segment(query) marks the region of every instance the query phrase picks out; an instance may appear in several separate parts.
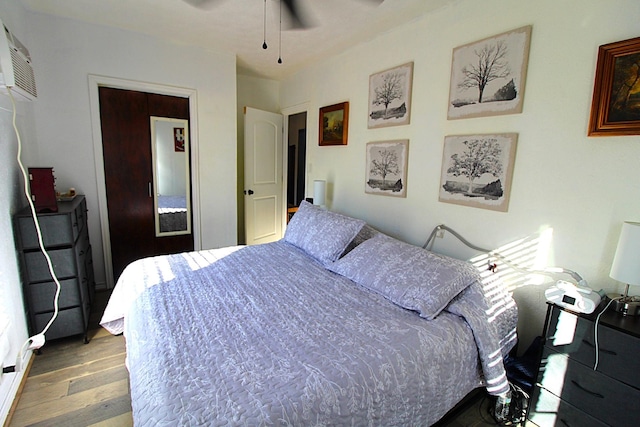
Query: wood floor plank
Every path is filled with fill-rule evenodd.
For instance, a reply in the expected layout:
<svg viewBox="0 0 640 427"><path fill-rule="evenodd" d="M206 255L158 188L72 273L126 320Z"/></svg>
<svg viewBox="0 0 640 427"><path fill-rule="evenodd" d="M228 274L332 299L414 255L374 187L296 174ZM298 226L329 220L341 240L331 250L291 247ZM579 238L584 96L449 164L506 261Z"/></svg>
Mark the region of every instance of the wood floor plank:
<svg viewBox="0 0 640 427"><path fill-rule="evenodd" d="M20 426L26 426L53 419L90 407L101 407L108 404L111 400L120 398L130 403L128 380L121 380L55 400L46 402L27 408L18 407L13 416L11 425ZM66 425L64 424L46 424L49 425Z"/></svg>
<svg viewBox="0 0 640 427"><path fill-rule="evenodd" d="M128 380L128 373L121 363L120 365L74 379L69 381L68 394L70 395L85 391L97 387L101 385L123 380Z"/></svg>
<svg viewBox="0 0 640 427"><path fill-rule="evenodd" d="M96 358L101 357L107 357L112 355L125 353L125 345L123 336L118 336L112 340L103 338L93 340L88 344L68 342L58 343L43 347L42 353L36 356L36 363L34 363L30 374L34 376L53 371L58 370L84 362L90 362Z"/></svg>
<svg viewBox="0 0 640 427"><path fill-rule="evenodd" d="M56 371L52 371L38 375L31 375L27 378L34 381L27 381L23 393L27 394L32 391L42 387L57 383L63 381L72 381L93 374L118 367L126 371L124 366L125 354L121 354L99 359L93 362L89 362L78 365L67 367Z"/></svg>
<svg viewBox="0 0 640 427"><path fill-rule="evenodd" d="M69 384L68 380L63 382L59 382L48 384L42 384L37 387L32 387L31 390L23 390L16 410L27 410L34 406L40 405L45 402L54 401L58 400L68 395L69 388Z"/></svg>
<svg viewBox="0 0 640 427"><path fill-rule="evenodd" d="M129 410L129 412L110 418L88 426L86 427L132 427L133 425L132 413Z"/></svg>
<svg viewBox="0 0 640 427"><path fill-rule="evenodd" d="M114 423L112 424L105 424L119 427L132 426L131 411L130 400L128 396L120 396L73 411L64 413L30 425L30 427L60 426L71 427L84 427L99 423ZM115 422L120 422L120 424L115 424Z"/></svg>

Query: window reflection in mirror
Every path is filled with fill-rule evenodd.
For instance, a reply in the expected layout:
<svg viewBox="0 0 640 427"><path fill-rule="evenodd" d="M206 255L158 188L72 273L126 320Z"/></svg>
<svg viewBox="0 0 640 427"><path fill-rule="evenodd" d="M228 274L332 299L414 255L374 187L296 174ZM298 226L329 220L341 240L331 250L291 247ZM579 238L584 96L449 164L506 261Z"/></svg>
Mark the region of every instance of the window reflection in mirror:
<svg viewBox="0 0 640 427"><path fill-rule="evenodd" d="M151 132L153 167L153 178L156 237L191 234L190 170L189 165L189 135L188 120L151 116Z"/></svg>

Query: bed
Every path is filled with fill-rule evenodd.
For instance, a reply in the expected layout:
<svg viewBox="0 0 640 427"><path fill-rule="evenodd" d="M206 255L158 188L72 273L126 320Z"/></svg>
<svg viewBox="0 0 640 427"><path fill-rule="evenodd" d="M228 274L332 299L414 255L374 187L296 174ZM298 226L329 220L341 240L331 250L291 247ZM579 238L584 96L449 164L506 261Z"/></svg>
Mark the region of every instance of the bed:
<svg viewBox="0 0 640 427"><path fill-rule="evenodd" d="M360 220L324 210L304 202L289 224L283 240L263 245L217 249L147 258L136 261L123 270L100 323L112 333L125 333L134 422L136 426L219 425L284 426L292 425L425 426L436 422L472 390L484 386L490 394L504 393L509 387L501 360L515 344L516 308L509 294L467 262L439 255L379 233Z"/></svg>
<svg viewBox="0 0 640 427"><path fill-rule="evenodd" d="M158 195L158 209L160 228L160 232L171 232L187 230L187 213L186 196L176 196Z"/></svg>

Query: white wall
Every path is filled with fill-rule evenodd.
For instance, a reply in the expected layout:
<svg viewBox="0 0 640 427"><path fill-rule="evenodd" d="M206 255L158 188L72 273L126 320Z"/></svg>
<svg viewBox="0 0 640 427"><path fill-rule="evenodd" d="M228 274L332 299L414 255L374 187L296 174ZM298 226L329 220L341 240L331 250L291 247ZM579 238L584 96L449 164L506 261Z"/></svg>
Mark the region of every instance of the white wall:
<svg viewBox="0 0 640 427"><path fill-rule="evenodd" d="M17 139L13 126L13 108L8 95L0 94L0 234L2 238L0 242L0 320L9 324L9 328L4 339L8 340L9 354L0 359L0 365L5 366L15 365L19 350L28 337L26 320L12 223L12 216L27 202L23 192L23 183L16 159L18 150ZM16 122L23 144L21 158L27 162L34 158L36 153L31 130L33 121L33 103L19 102L16 105ZM25 12L19 4L9 4L3 2L0 6L0 20L27 46L30 39L25 19ZM0 424L3 424L21 380L23 372L0 375ZM30 352L26 355L25 362L30 356Z"/></svg>
<svg viewBox="0 0 640 427"><path fill-rule="evenodd" d="M57 188L64 191L70 187L87 196L89 215L90 237L94 254L94 263L97 283L103 284L105 280L102 244L99 221L98 195L91 126L88 75L91 74L197 90L198 128L191 131L197 135L199 150L201 229L202 248L222 247L236 243L236 122L235 55L211 52L189 46L179 46L150 37L118 29L96 26L42 14L30 14L29 21L33 34L29 48L32 53L39 95L34 105L40 165L54 166Z"/></svg>
<svg viewBox="0 0 640 427"><path fill-rule="evenodd" d="M546 262L580 272L595 289L622 289L608 275L622 221L640 219L640 136L586 138L598 45L639 36L640 1L635 0L540 0L535 2L506 0L460 0L299 73L282 83L282 108L307 102L313 107L309 112L308 182L314 179L327 179L329 188L328 196L331 209L363 218L382 230L412 243L423 244L434 225L445 223L479 246L494 248L549 229L553 233ZM447 121L447 110L452 48L526 25L533 26L523 114ZM519 135L509 210L504 213L438 202L444 135L515 132ZM410 61L414 62L411 125L367 130L368 81L369 75ZM406 199L369 195L364 192L366 142L401 138L410 140ZM350 101L349 141L347 146L317 147L318 108L343 101ZM540 333L545 310L543 286L528 286L515 291L520 309L522 342L527 346L533 335ZM469 256L458 246L438 240L434 249L462 257Z"/></svg>

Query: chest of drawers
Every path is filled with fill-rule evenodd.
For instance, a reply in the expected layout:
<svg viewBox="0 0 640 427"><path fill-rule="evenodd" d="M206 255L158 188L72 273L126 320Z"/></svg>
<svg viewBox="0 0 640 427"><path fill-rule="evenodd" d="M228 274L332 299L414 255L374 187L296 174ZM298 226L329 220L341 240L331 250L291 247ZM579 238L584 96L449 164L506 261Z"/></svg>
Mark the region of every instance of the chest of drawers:
<svg viewBox="0 0 640 427"><path fill-rule="evenodd" d="M45 335L48 340L74 335L84 334L85 343L87 339L86 333L89 319L91 302L95 288L93 270L93 264L87 224L87 210L85 197L79 194L71 202L58 202L58 211L54 213L39 213L38 217L44 244L51 259L54 271L61 285L58 316ZM50 320L54 311L54 298L56 291L56 285L51 275L45 258L40 249L36 230L29 207L15 214L15 227L20 259L24 298L28 313L30 334L40 333Z"/></svg>
<svg viewBox="0 0 640 427"><path fill-rule="evenodd" d="M597 326L598 334L597 343L595 338L596 317L604 308L604 302L590 315L572 313L552 304L548 308L544 331L544 343L538 376L529 408L528 420L541 427L552 426L580 427L597 426L640 426L640 317L625 317L610 310L602 314Z"/></svg>

